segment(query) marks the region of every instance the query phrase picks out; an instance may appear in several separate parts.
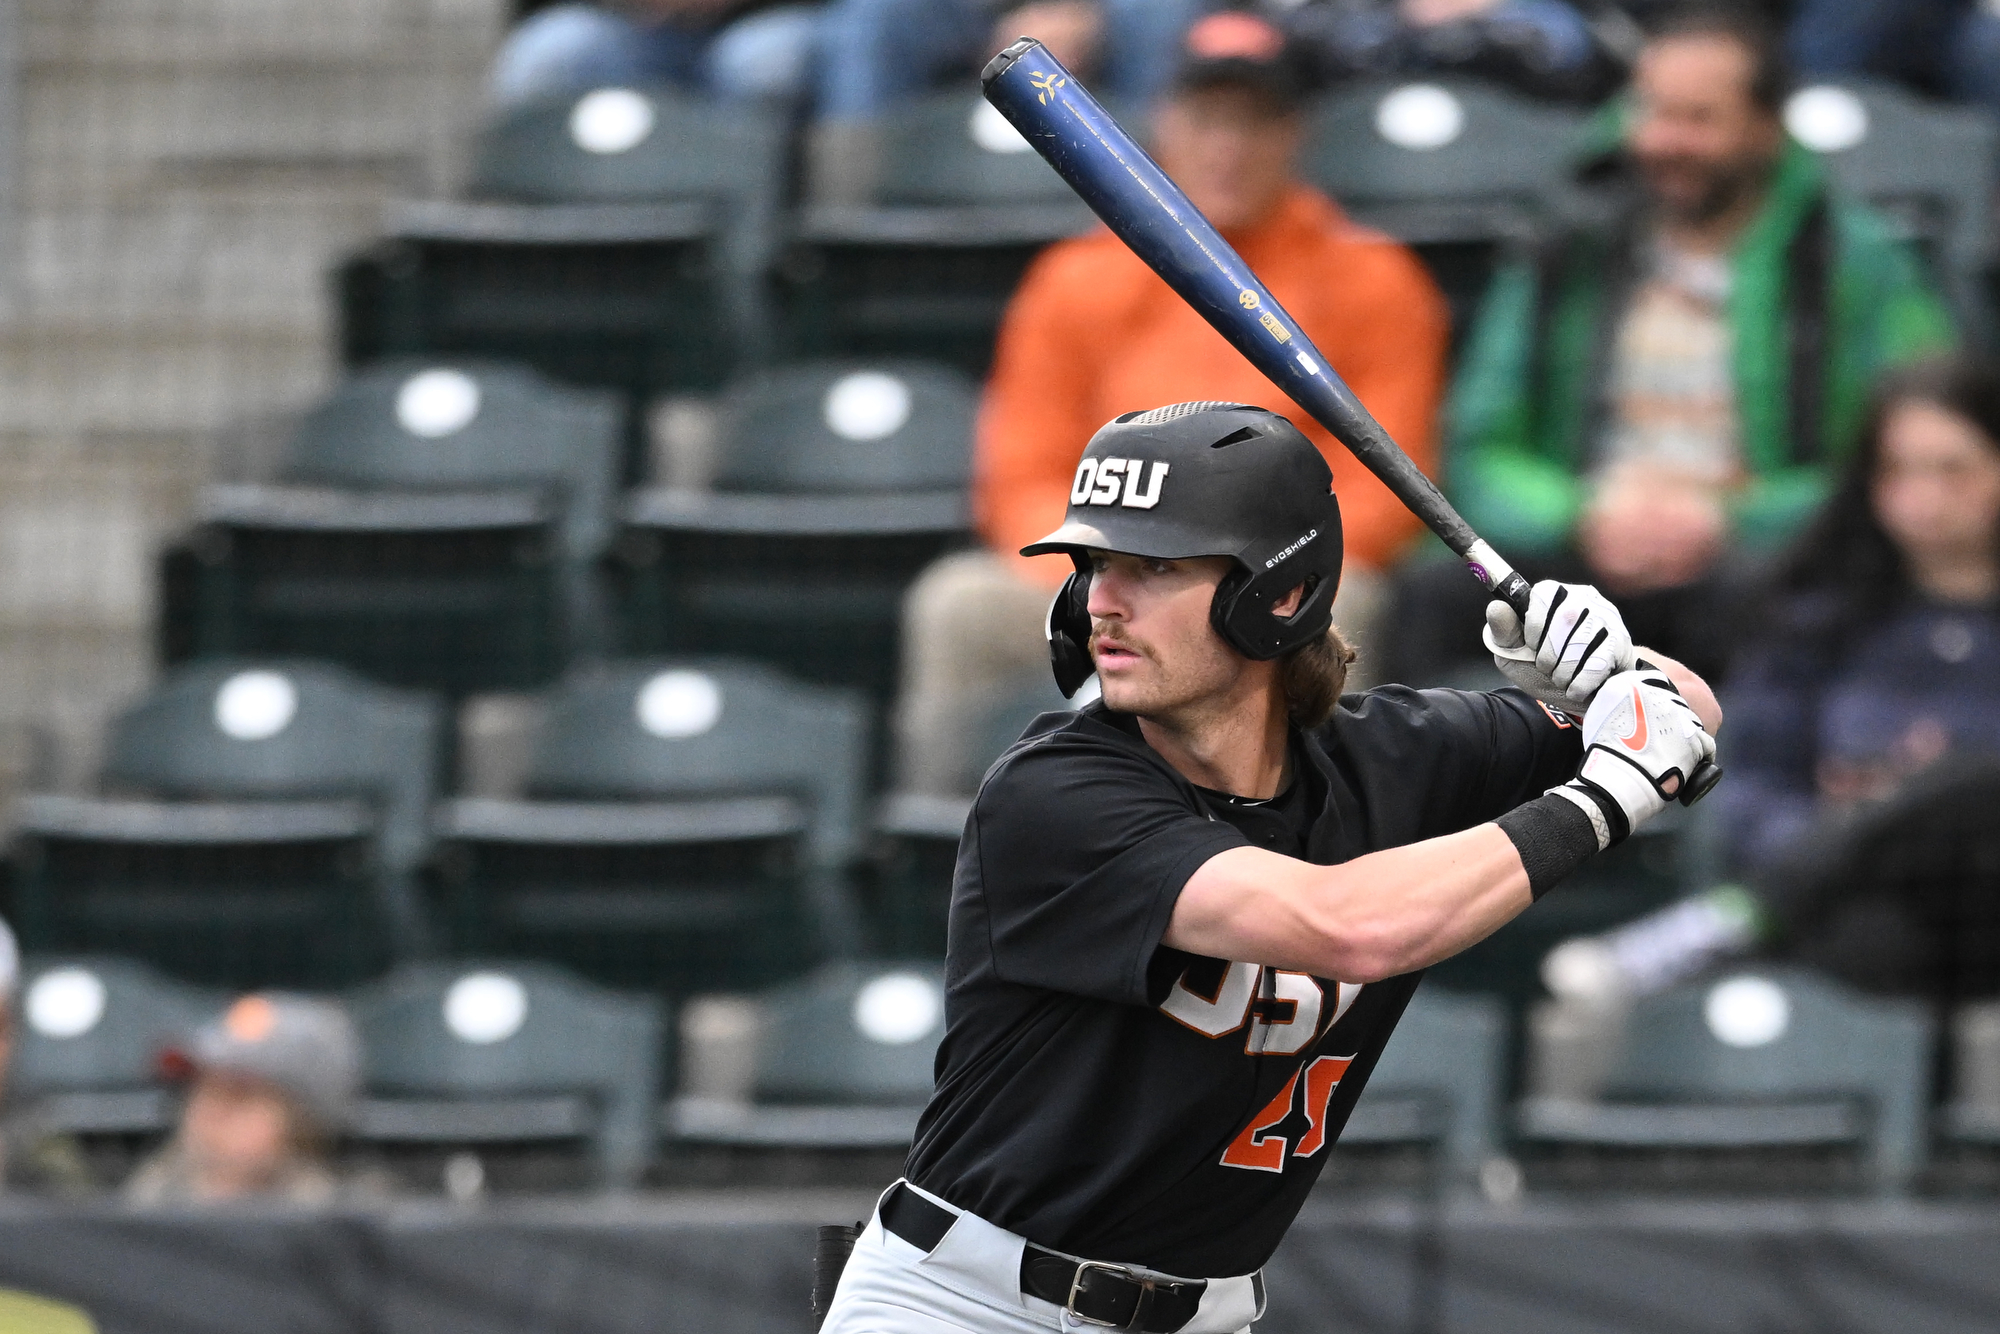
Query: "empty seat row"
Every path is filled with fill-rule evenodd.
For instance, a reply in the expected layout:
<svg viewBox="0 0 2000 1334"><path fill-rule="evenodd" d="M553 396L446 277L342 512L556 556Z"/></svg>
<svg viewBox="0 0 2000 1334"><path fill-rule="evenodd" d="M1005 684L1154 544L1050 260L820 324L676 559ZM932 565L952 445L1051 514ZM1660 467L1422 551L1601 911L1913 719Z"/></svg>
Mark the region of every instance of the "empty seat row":
<svg viewBox="0 0 2000 1334"><path fill-rule="evenodd" d="M398 354L457 352L523 358L566 380L617 388L638 404L666 391L716 388L738 369L782 357L931 356L983 375L1004 303L1041 246L1089 226L1089 215L1009 124L975 94L948 94L908 106L884 122L883 168L868 205L813 205L786 211L787 138L777 121L661 89L608 88L509 113L480 133L468 199L405 204L392 211L389 236L343 269L344 353L351 365ZM1582 118L1475 81L1359 85L1334 93L1313 110L1302 172L1365 221L1415 245L1463 317L1483 287L1496 247L1532 234L1562 198ZM1791 101L1786 123L1854 191L1888 208L1928 250L1962 304L1978 302L1971 276L1991 260L1990 204L2000 132L1982 111L1933 106L1890 86L1808 88Z"/></svg>
<svg viewBox="0 0 2000 1334"><path fill-rule="evenodd" d="M217 655L282 654L335 660L389 683L464 693L543 686L582 653L745 652L811 677L887 695L893 684L900 603L906 585L927 562L965 540L975 387L958 372L925 363L821 363L769 371L741 381L722 404L703 487L659 486L621 493L621 412L603 392L559 387L525 368L498 363L414 361L372 367L305 416L269 478L210 486L202 494L196 526L164 560L163 657L170 662Z"/></svg>
<svg viewBox="0 0 2000 1334"><path fill-rule="evenodd" d="M618 1187L639 1182L662 1140L681 1148L899 1150L908 1143L929 1090L943 1023L943 971L934 964L835 964L756 996L699 1000L683 1011L676 1045L659 999L604 992L543 963L415 963L346 994L363 1039L367 1091L345 1131L357 1143L478 1149L533 1144L582 1145L595 1180ZM1935 1117L1929 1104L1931 1017L1918 1006L1869 999L1800 971L1763 968L1653 998L1625 1014L1587 1081L1559 1088L1547 1068L1575 1055L1546 1021L1535 1028L1536 1085L1511 1119L1504 1114L1506 1024L1496 1001L1428 987L1413 1001L1340 1138L1343 1161L1398 1145L1423 1149L1439 1184L1504 1196L1520 1189L1520 1171L1505 1154L1584 1148L1629 1153L1840 1151L1848 1156L1850 1189L1897 1194L1916 1183L1936 1142L1990 1148L2000 1144L2000 1004L1966 1006L1956 1018L1956 1095ZM228 994L185 987L120 958L41 956L27 961L15 1085L48 1125L86 1135L155 1135L170 1125L171 1097L159 1083L160 1053L221 1010Z"/></svg>
<svg viewBox="0 0 2000 1334"><path fill-rule="evenodd" d="M680 993L759 985L827 956L852 957L872 944L853 881L868 839L865 777L870 709L850 692L798 683L759 663L696 659L600 662L575 671L536 702L525 776L516 793L439 798L449 725L438 697L381 687L331 665L286 661L205 661L181 669L112 724L97 795L31 794L18 803L13 841L17 925L28 949L136 954L184 977L234 985L341 985L424 953L521 954L564 960L616 985Z"/></svg>

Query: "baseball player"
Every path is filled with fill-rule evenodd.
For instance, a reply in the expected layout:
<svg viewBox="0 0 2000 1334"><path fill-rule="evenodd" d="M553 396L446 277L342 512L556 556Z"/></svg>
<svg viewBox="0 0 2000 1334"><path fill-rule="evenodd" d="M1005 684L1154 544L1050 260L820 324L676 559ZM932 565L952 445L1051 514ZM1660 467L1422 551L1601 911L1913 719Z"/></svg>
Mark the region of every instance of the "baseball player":
<svg viewBox="0 0 2000 1334"><path fill-rule="evenodd" d="M1673 663L1641 669L1615 609L1591 588L1540 584L1525 622L1496 602L1487 639L1516 688L1487 693L1382 688L1340 700L1349 652L1330 624L1343 543L1328 465L1285 417L1242 404L1188 403L1118 417L1091 439L1075 476L1065 523L1023 554L1065 553L1076 567L1049 612L1051 659L1066 694L1096 671L1102 700L1039 718L987 774L961 839L950 918L947 1019L934 1090L906 1168L856 1243L824 1327L831 1334L932 1334L1096 1327L1209 1334L1245 1330L1264 1306L1260 1272L1307 1195L1424 969L1489 935L1590 857L1659 812L1712 749L1719 712L1705 684Z"/></svg>

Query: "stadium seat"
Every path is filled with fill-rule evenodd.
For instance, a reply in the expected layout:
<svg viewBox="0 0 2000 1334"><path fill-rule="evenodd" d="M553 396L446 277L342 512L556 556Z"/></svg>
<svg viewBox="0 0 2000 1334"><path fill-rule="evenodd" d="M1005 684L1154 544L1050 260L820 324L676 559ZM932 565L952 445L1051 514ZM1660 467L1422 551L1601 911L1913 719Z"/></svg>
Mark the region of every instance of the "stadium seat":
<svg viewBox="0 0 2000 1334"><path fill-rule="evenodd" d="M1029 262L1050 242L1088 229L1093 219L1069 188L997 111L977 95L953 93L911 102L882 118L882 171L869 205L811 205L804 210L777 265L778 306L784 326L783 350L791 356L935 357L983 378L1002 313Z"/></svg>
<svg viewBox="0 0 2000 1334"><path fill-rule="evenodd" d="M109 951L134 955L177 975L240 988L339 984L381 969L392 955L424 949L426 934L412 877L428 846L427 814L445 739L443 711L432 697L375 686L331 665L284 661L211 661L182 667L111 725L98 796L35 794L22 798L16 814L17 905L24 947L34 950Z"/></svg>
<svg viewBox="0 0 2000 1334"><path fill-rule="evenodd" d="M441 902L461 952L557 958L611 984L677 994L753 988L798 971L819 951L852 955L862 934L845 876L856 855L869 712L846 692L801 685L762 665L713 659L608 662L575 672L550 693L523 799L460 798L439 808L436 877Z"/></svg>
<svg viewBox="0 0 2000 1334"><path fill-rule="evenodd" d="M15 1105L31 1107L38 1122L56 1131L84 1135L157 1135L171 1129L175 1100L162 1081L162 1054L221 1012L230 993L200 989L167 980L141 964L118 957L38 955L25 960L17 1002L13 1058L7 1072L7 1093Z"/></svg>
<svg viewBox="0 0 2000 1334"><path fill-rule="evenodd" d="M2000 120L1981 108L1937 104L1889 83L1818 84L1793 93L1785 110L1785 121L1794 138L1820 154L1838 185L1887 213L1925 254L1962 318L1983 337L1992 337L1991 314L1980 282L1994 257L1993 197L2000 171Z"/></svg>
<svg viewBox="0 0 2000 1334"><path fill-rule="evenodd" d="M668 1109L669 1135L683 1143L759 1148L892 1149L907 1146L932 1088L936 1051L943 1032L943 968L936 964L849 963L834 963L760 997L754 1101L748 1105L691 1098L677 1099Z"/></svg>
<svg viewBox="0 0 2000 1334"><path fill-rule="evenodd" d="M366 1093L354 1117L353 1139L376 1144L472 1149L570 1143L586 1145L598 1182L615 1189L636 1186L651 1156L667 1032L664 1006L656 997L607 993L547 964L528 962L433 963L406 964L388 976L351 994L349 1001L364 1043Z"/></svg>
<svg viewBox="0 0 2000 1334"><path fill-rule="evenodd" d="M1499 1152L1508 1026L1504 1006L1492 997L1457 993L1433 986L1422 987L1407 1008L1338 1141L1340 1145L1429 1145L1451 1178L1461 1184L1475 1180L1481 1167Z"/></svg>
<svg viewBox="0 0 2000 1334"><path fill-rule="evenodd" d="M783 367L739 382L725 399L713 491L650 489L631 496L610 568L620 612L623 649L630 653L726 653L766 659L812 681L861 687L885 702L895 687L902 598L910 582L937 556L969 539L967 498L977 388L955 369L921 362L838 362Z"/></svg>
<svg viewBox="0 0 2000 1334"><path fill-rule="evenodd" d="M1325 98L1312 110L1302 171L1307 180L1332 195L1356 221L1382 230L1414 247L1450 299L1456 328L1463 330L1485 288L1498 248L1531 236L1563 189L1580 117L1575 111L1531 101L1499 87L1463 79L1418 83L1368 82L1345 87Z"/></svg>
<svg viewBox="0 0 2000 1334"><path fill-rule="evenodd" d="M273 481L209 486L201 495L196 531L169 558L164 626L168 659L251 653L307 656L337 661L384 681L451 692L530 688L554 680L575 651L601 651L606 632L595 569L609 539L620 446L618 408L605 394L553 386L525 368L493 363L408 360L386 363L359 374L308 415L290 441Z"/></svg>
<svg viewBox="0 0 2000 1334"><path fill-rule="evenodd" d="M1904 1191L1926 1160L1933 1023L1927 1007L1911 1002L1872 999L1803 970L1773 968L1749 971L1637 1001L1611 1035L1594 1096L1530 1096L1519 1109L1519 1132L1526 1141L1614 1150L1687 1151L1844 1148L1858 1151L1865 1180L1883 1194Z"/></svg>
<svg viewBox="0 0 2000 1334"><path fill-rule="evenodd" d="M1989 1000L1962 1006L1952 1018L1953 1056L1952 1096L1944 1115L1945 1135L1960 1143L2000 1147L2000 1000Z"/></svg>
<svg viewBox="0 0 2000 1334"><path fill-rule="evenodd" d="M632 443L640 443L637 408L662 390L717 388L744 356L754 363L763 356L762 276L770 265L782 192L786 132L778 115L741 107L726 107L667 88L600 88L578 96L510 110L479 133L467 200L405 202L391 208L387 239L348 263L342 274L344 356L351 365L394 354L476 353L522 359L561 379L623 390L634 407Z"/></svg>

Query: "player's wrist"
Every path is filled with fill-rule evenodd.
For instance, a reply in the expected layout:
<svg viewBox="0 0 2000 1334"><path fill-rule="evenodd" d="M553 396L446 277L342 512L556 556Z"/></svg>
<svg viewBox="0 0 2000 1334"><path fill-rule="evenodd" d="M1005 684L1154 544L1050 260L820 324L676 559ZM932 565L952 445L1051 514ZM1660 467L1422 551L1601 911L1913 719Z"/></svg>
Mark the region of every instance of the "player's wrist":
<svg viewBox="0 0 2000 1334"><path fill-rule="evenodd" d="M1495 822L1514 844L1528 878L1531 895L1537 900L1556 886L1608 844L1602 814L1593 819L1587 797L1581 803L1559 787L1504 814Z"/></svg>

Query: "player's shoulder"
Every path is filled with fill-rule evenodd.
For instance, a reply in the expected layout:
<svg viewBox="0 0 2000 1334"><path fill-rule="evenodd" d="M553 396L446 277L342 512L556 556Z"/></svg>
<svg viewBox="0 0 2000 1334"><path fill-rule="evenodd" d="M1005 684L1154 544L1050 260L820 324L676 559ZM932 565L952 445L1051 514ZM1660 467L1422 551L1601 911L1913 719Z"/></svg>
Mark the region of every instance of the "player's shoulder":
<svg viewBox="0 0 2000 1334"><path fill-rule="evenodd" d="M1131 721L1094 703L1076 711L1060 710L1038 715L990 767L980 785L973 805L974 817L1004 813L1015 816L1039 811L1051 818L1079 813L1142 791L1183 800L1193 806L1192 788L1133 731Z"/></svg>

